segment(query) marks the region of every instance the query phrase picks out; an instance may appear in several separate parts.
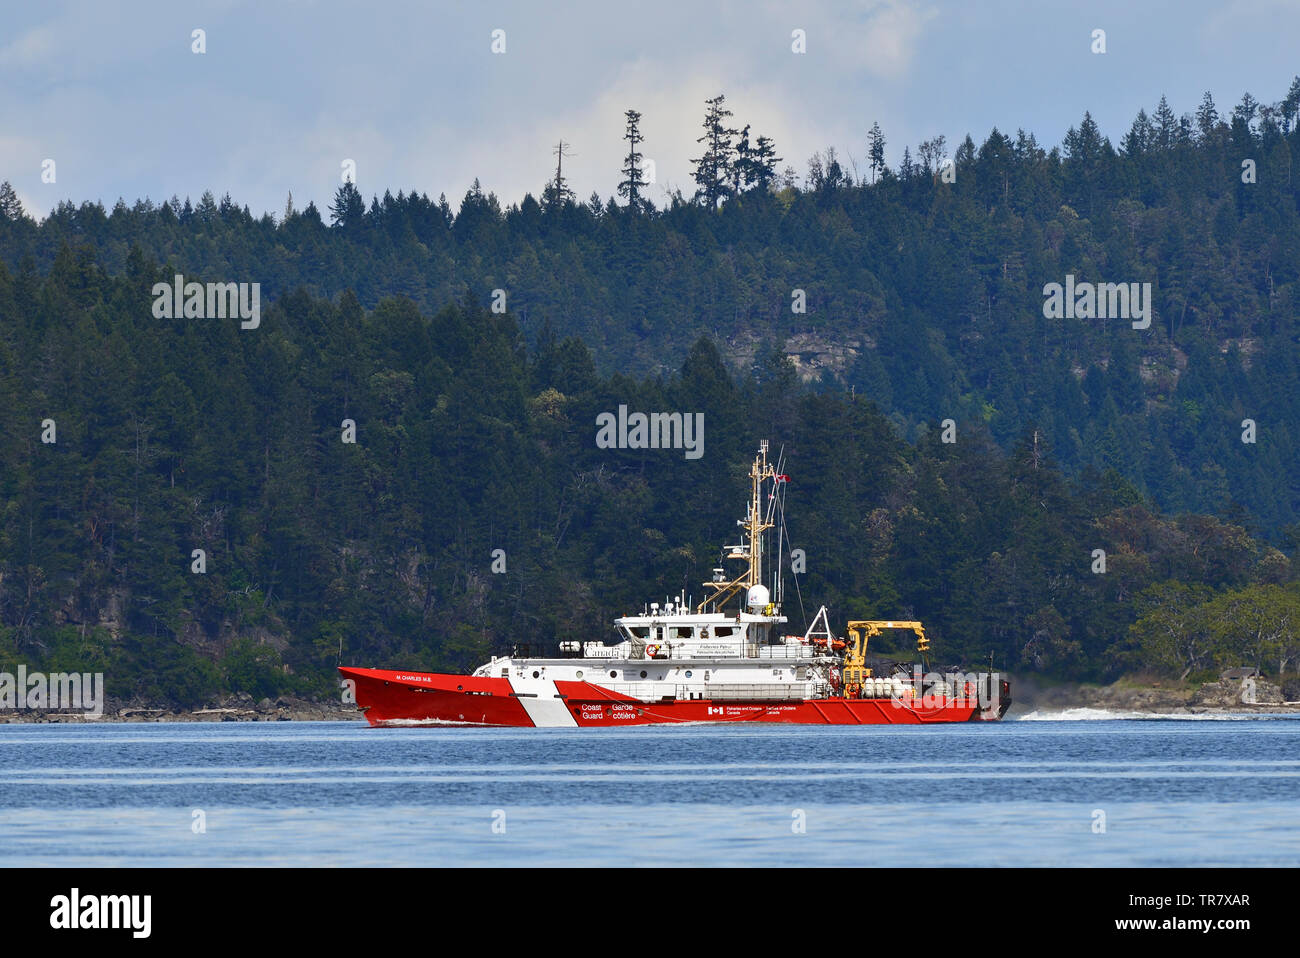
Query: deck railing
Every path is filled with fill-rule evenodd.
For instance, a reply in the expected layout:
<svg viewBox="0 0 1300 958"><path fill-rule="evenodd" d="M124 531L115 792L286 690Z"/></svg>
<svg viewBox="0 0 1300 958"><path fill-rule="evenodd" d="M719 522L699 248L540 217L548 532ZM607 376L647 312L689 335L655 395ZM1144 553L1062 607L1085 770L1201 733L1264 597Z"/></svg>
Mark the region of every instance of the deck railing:
<svg viewBox="0 0 1300 958"><path fill-rule="evenodd" d="M704 650L693 644L666 642L659 645L659 653L646 656L644 647L632 646L627 659L634 661L659 662L666 661L689 661L693 659L752 659L789 662L798 660L807 661L830 657L826 650L803 644L764 645L753 643L739 643L709 642ZM510 654L515 658L584 658L584 653L562 652L556 643L518 643L512 646Z"/></svg>
<svg viewBox="0 0 1300 958"><path fill-rule="evenodd" d="M677 684L669 689L663 685L653 690L644 685L618 684L602 684L601 687L615 694L647 702L659 702L665 700L689 701L694 700L727 701L778 701L801 700L807 695L806 683L720 684L694 683L689 685Z"/></svg>

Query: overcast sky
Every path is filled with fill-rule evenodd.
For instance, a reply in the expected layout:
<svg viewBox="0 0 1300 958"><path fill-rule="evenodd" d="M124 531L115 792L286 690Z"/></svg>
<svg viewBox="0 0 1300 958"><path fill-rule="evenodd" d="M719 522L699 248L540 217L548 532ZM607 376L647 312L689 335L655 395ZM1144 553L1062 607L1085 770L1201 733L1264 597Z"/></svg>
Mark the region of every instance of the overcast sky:
<svg viewBox="0 0 1300 958"><path fill-rule="evenodd" d="M363 195L413 188L457 203L475 177L508 203L539 193L550 175L556 140L572 144L565 170L578 197L615 192L623 148L624 110L643 113L644 153L657 165L656 202L667 188L692 193L691 169L705 98L724 92L737 124L774 138L778 153L803 176L809 155L831 144L863 166L867 129L879 120L895 166L903 149L942 132L952 147L969 131L979 144L991 128L1031 131L1049 148L1089 110L1115 143L1141 106L1150 110L1164 93L1177 113L1192 112L1207 88L1225 113L1248 91L1264 103L1280 100L1299 68L1300 0L828 0L721 2L670 0L343 2L336 0L146 0L25 3L0 0L0 180L10 179L29 211L42 216L61 200L105 202L227 192L257 213L282 211L290 189L299 209L312 199L324 210L339 182L343 160L353 159ZM1092 30L1105 29L1107 53L1092 54ZM805 30L807 53L793 54L791 33ZM45 159L55 159L56 183L41 182ZM194 29L206 32L206 53L192 53ZM492 32L505 31L505 54L492 53Z"/></svg>

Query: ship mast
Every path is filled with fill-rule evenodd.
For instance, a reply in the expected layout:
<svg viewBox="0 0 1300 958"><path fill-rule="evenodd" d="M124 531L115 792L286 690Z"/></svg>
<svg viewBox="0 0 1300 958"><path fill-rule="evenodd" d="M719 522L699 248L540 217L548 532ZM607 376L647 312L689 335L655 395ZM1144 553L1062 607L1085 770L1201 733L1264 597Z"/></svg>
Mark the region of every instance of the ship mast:
<svg viewBox="0 0 1300 958"><path fill-rule="evenodd" d="M704 583L705 587L714 591L697 606L697 612L703 613L710 603L719 609L727 599L740 592L762 583L762 532L774 527L772 513L763 514L762 482L776 477L776 470L767 462L768 440L762 440L758 454L751 466L751 495L746 518L736 522L745 529L744 541L738 545L725 547L724 559L744 560L746 567L736 578L727 580L725 575L716 575L713 581Z"/></svg>

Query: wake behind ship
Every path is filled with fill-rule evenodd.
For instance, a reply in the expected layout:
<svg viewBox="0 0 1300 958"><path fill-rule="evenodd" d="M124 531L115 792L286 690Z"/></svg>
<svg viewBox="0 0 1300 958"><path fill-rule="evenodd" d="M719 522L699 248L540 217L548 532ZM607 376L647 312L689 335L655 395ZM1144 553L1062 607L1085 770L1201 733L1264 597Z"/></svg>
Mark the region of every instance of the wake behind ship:
<svg viewBox="0 0 1300 958"><path fill-rule="evenodd" d="M763 583L765 532L784 529L782 518L787 477L767 461L768 445L764 440L751 468L751 494L740 543L724 547L722 561L742 564L736 575L716 567L705 599L692 609L683 596L615 620L616 642L562 640L550 655L535 656L518 645L509 656L494 657L469 675L347 667L339 668L371 726L432 725L544 727L609 727L677 723L772 722L831 725L944 723L1000 719L1011 704L1009 683L992 672L936 674L896 667L882 677L866 664L868 640L890 629L914 631L922 662L929 645L920 621L849 620L846 639L834 637L824 605L804 635L785 634L787 619L781 612L783 536L778 535L771 589Z"/></svg>

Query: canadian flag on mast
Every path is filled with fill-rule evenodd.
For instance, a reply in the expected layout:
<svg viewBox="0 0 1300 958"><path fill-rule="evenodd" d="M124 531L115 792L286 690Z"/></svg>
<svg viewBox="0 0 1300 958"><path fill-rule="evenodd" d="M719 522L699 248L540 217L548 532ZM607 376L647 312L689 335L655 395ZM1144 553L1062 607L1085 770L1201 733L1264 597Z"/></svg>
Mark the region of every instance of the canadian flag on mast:
<svg viewBox="0 0 1300 958"><path fill-rule="evenodd" d="M774 476L775 481L779 483L785 482L789 483L789 476L784 474L779 474Z"/></svg>

